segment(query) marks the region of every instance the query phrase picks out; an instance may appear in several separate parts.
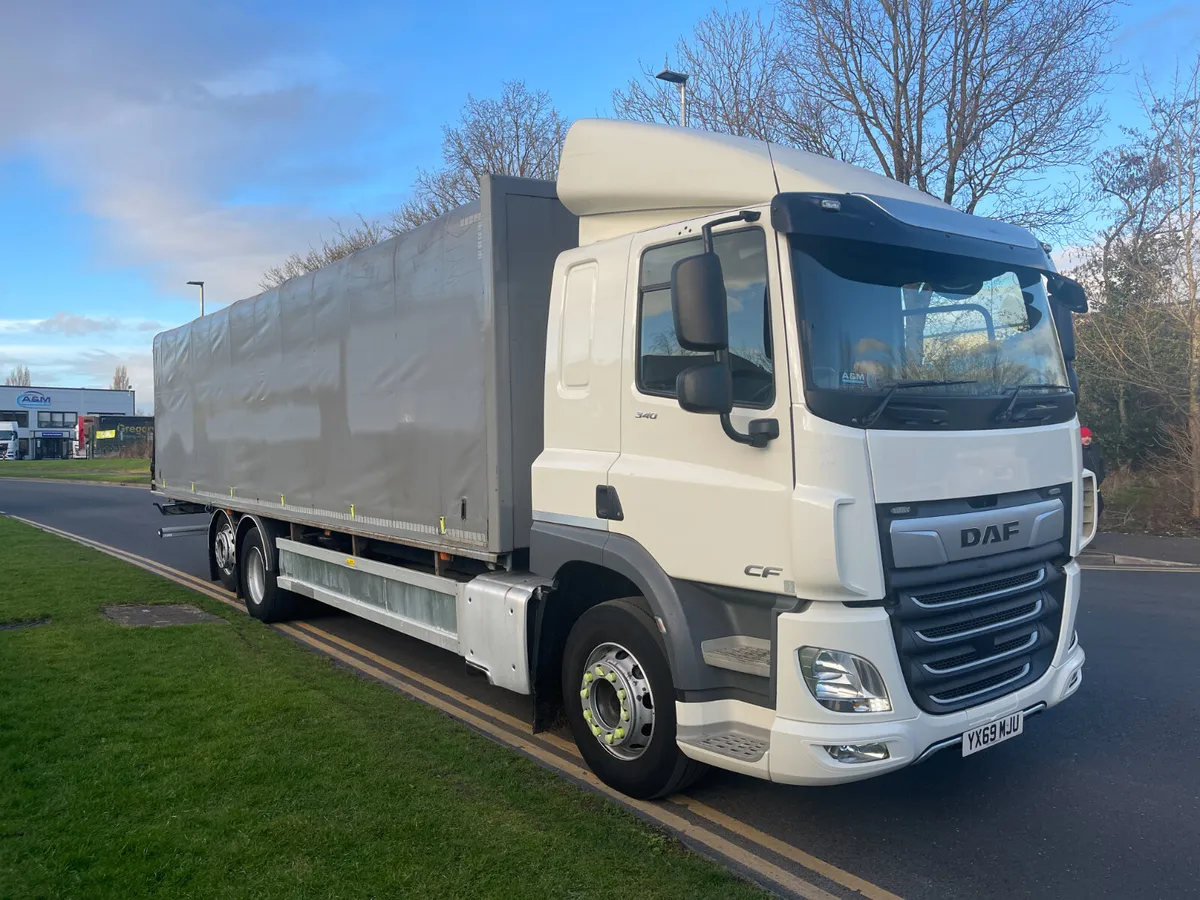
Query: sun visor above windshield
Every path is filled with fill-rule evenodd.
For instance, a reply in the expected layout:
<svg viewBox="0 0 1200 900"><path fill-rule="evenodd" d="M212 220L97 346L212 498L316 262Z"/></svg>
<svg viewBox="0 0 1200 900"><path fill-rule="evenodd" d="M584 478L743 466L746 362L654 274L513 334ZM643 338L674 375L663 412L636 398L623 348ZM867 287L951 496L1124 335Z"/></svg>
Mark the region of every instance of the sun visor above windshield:
<svg viewBox="0 0 1200 900"><path fill-rule="evenodd" d="M943 205L928 205L897 198L857 193L832 193L780 193L771 202L771 218L774 229L802 240L844 240L981 259L1037 270L1050 270L1049 257L1035 238L1025 229L959 212Z"/></svg>
<svg viewBox="0 0 1200 900"><path fill-rule="evenodd" d="M964 213L947 206L936 206L898 198L868 193L859 193L893 217L909 225L938 231L951 232L984 240L1038 249L1040 245L1036 238L1026 229L1002 221Z"/></svg>

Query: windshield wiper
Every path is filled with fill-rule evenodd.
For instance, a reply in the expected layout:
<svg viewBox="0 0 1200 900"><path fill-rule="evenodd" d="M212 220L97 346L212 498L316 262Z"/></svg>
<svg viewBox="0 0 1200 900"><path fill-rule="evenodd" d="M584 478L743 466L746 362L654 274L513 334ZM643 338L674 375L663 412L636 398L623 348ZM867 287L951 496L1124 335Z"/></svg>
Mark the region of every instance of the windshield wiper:
<svg viewBox="0 0 1200 900"><path fill-rule="evenodd" d="M973 379L965 380L937 380L897 382L890 387L880 402L867 416L856 422L852 422L860 427L867 428L874 424L886 409L892 398L897 391L916 387L931 387L973 384L978 383Z"/></svg>
<svg viewBox="0 0 1200 900"><path fill-rule="evenodd" d="M994 417L994 421L998 423L1013 420L1015 407L1023 392L1030 389L1054 389L1059 393L1069 390L1069 387L1058 385L1039 383L1029 383L1018 385L1014 388L1008 403L1002 411Z"/></svg>

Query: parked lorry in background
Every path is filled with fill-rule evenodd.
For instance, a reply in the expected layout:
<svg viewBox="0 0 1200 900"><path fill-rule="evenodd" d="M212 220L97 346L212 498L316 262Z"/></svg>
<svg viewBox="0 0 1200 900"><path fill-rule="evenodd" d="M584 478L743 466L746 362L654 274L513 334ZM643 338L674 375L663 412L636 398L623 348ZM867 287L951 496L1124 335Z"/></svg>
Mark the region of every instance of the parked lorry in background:
<svg viewBox="0 0 1200 900"><path fill-rule="evenodd" d="M18 458L19 450L18 423L14 421L0 421L0 461L16 460Z"/></svg>
<svg viewBox="0 0 1200 900"><path fill-rule="evenodd" d="M1082 469L1072 370L1073 313L1087 309L1080 285L1056 273L1044 247L1025 229L960 213L927 195L851 165L759 141L635 123L581 120L568 132L557 183L485 177L480 199L425 225L155 338L155 488L170 513L206 510L209 568L264 622L294 616L300 598L312 598L457 653L496 685L531 696L535 729L564 713L584 758L603 781L635 797L661 796L684 787L710 765L784 783L827 784L878 776L955 745L966 755L1022 733L1026 720L1078 690L1084 658L1074 627L1080 592L1079 553L1095 534L1095 480Z"/></svg>

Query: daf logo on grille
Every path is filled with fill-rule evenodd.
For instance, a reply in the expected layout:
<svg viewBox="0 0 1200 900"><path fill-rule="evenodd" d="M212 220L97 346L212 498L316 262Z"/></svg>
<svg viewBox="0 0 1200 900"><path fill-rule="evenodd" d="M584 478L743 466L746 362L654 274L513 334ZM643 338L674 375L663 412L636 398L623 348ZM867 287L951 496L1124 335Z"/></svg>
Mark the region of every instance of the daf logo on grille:
<svg viewBox="0 0 1200 900"><path fill-rule="evenodd" d="M964 548L1004 542L1019 534L1019 521L1013 521L997 525L990 525L983 529L977 528L966 528L961 530L961 546Z"/></svg>

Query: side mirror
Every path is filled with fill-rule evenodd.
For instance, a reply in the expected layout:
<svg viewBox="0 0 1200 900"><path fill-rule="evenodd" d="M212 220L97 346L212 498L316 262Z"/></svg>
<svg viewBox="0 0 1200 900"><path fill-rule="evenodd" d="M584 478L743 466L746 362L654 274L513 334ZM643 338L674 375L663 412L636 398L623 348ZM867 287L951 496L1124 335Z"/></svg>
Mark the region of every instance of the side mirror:
<svg viewBox="0 0 1200 900"><path fill-rule="evenodd" d="M720 352L728 348L727 298L720 259L714 252L709 251L680 260L673 266L671 276L671 295L676 337L681 349L697 352Z"/></svg>
<svg viewBox="0 0 1200 900"><path fill-rule="evenodd" d="M1082 314L1088 312L1088 299L1085 291L1081 284L1070 278L1056 274L1047 274L1047 284L1049 297L1052 302L1074 313Z"/></svg>
<svg viewBox="0 0 1200 900"><path fill-rule="evenodd" d="M733 398L731 374L728 366L719 362L713 362L692 367L684 370L677 377L676 389L679 406L686 412L693 413L728 415L733 409Z"/></svg>

